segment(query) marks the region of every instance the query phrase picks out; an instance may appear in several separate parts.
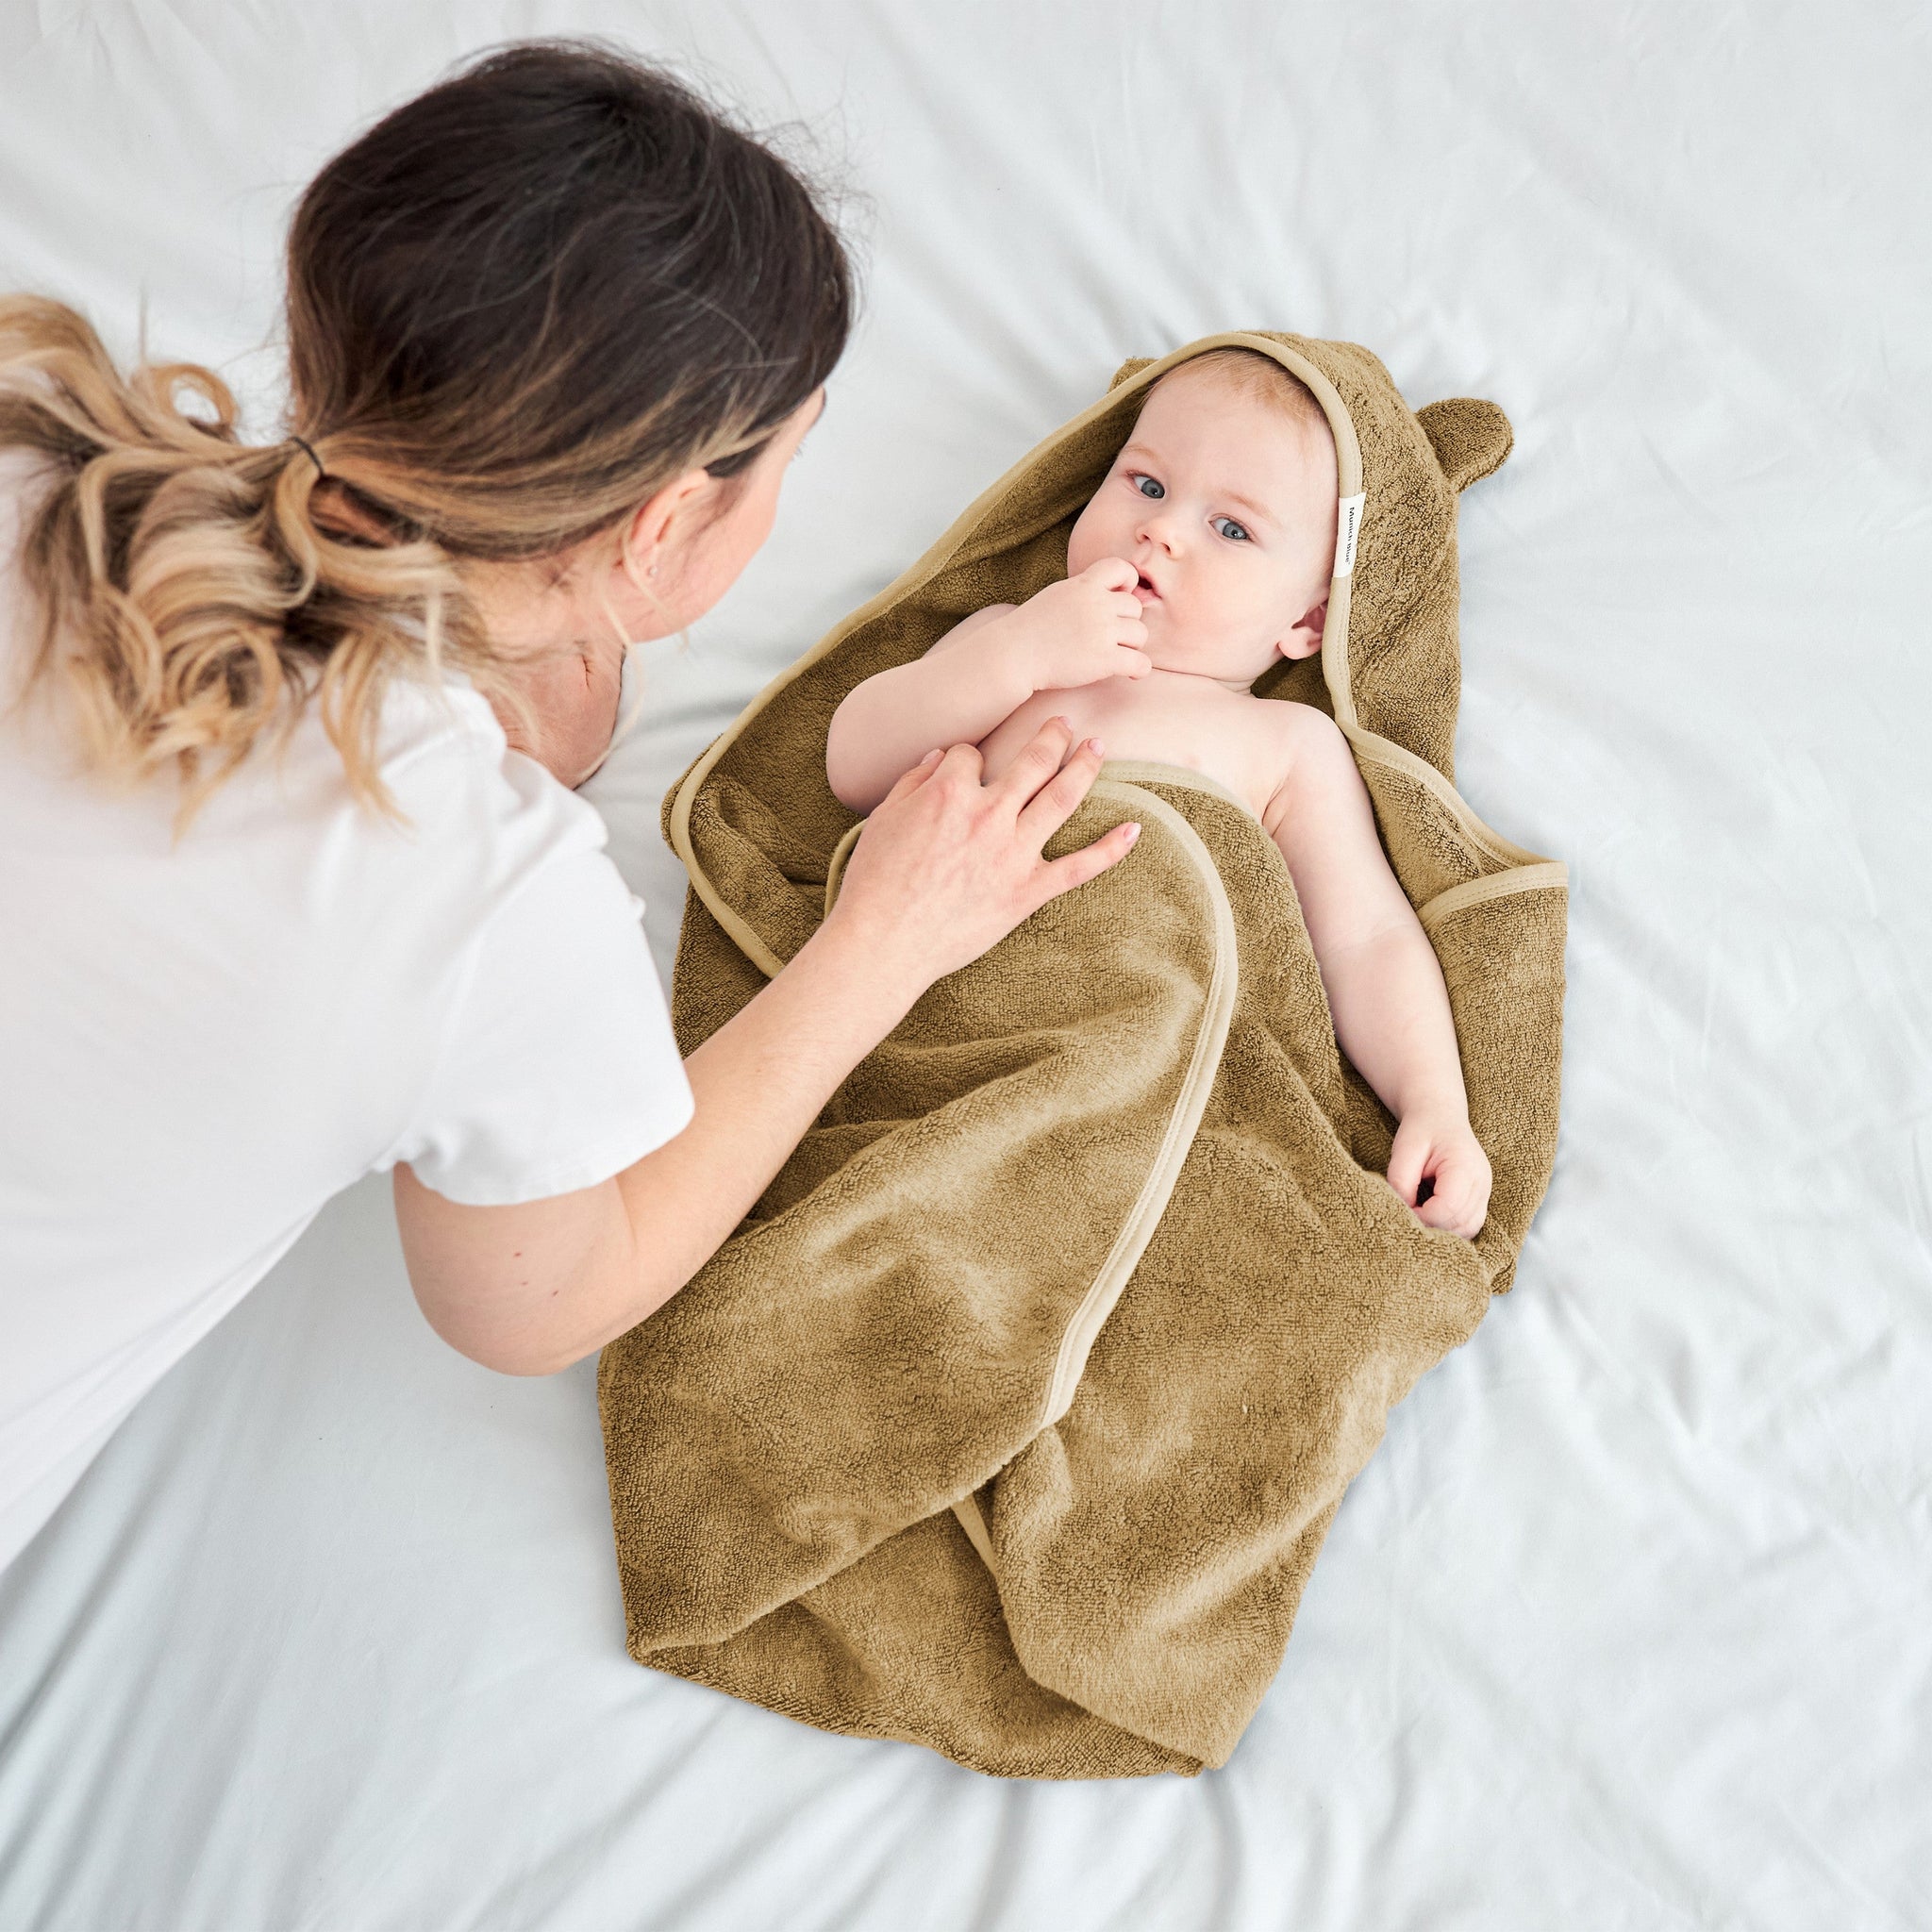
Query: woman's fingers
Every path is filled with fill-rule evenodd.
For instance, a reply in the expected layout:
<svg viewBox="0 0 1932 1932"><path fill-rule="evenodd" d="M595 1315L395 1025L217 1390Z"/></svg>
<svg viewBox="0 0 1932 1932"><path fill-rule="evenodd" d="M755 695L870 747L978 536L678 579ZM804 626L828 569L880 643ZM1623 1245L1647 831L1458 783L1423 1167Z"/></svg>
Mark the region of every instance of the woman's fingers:
<svg viewBox="0 0 1932 1932"><path fill-rule="evenodd" d="M1088 795L1104 759L1104 748L1099 740L1091 738L1081 742L1050 777L1036 787L1018 813L1019 830L1037 850L1061 827Z"/></svg>
<svg viewBox="0 0 1932 1932"><path fill-rule="evenodd" d="M920 788L932 774L943 757L942 749L934 748L921 761L900 776L880 802L881 806L888 805L907 796Z"/></svg>
<svg viewBox="0 0 1932 1932"><path fill-rule="evenodd" d="M960 742L947 748L932 768L932 774L963 783L969 780L977 786L982 780L984 761L978 747L971 742Z"/></svg>
<svg viewBox="0 0 1932 1932"><path fill-rule="evenodd" d="M1127 822L1114 827L1086 846L1046 864L1041 873L1043 889L1037 903L1042 905L1068 891L1084 884L1124 858L1140 836L1142 826L1137 822Z"/></svg>
<svg viewBox="0 0 1932 1932"><path fill-rule="evenodd" d="M1051 718L988 789L1012 807L1017 817L1048 781L1060 771L1074 734L1071 725L1063 717ZM1082 784L1079 795L1084 796L1087 786ZM1094 759L1092 768L1097 771L1098 761Z"/></svg>
<svg viewBox="0 0 1932 1932"><path fill-rule="evenodd" d="M1024 844L1036 852L1068 821L1089 793L1104 759L1104 746L1096 738L1084 741L1040 783L1056 744L1062 755L1070 730L1054 730L1065 723L1058 719L1026 748L1037 755L1029 792L1018 814L1016 828ZM1131 822L1116 826L1083 848L1041 866L1038 878L1040 891L1035 904L1041 904L1091 879L1123 858L1140 835L1141 824Z"/></svg>

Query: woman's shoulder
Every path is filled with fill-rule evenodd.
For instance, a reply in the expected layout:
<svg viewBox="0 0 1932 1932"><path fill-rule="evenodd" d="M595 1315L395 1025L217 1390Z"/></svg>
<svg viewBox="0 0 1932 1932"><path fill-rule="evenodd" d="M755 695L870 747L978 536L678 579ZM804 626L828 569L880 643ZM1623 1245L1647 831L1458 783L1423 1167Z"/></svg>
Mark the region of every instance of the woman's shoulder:
<svg viewBox="0 0 1932 1932"><path fill-rule="evenodd" d="M282 789L278 804L305 824L299 842L312 851L330 845L360 883L354 898L390 921L444 936L438 943L458 944L480 934L541 878L573 882L566 892L597 892L596 875L614 871L604 854L608 835L601 814L533 759L509 747L491 706L458 673L440 679L399 677L384 698L375 749L378 773L394 808L384 814L355 794L319 716L304 720L308 759L317 776L311 804L303 804L299 784Z"/></svg>
<svg viewBox="0 0 1932 1932"><path fill-rule="evenodd" d="M406 841L419 845L426 841L491 850L508 864L604 844L605 827L597 812L535 760L511 748L490 705L459 672L447 672L439 679L398 677L384 702L377 741L377 772L396 804L395 830Z"/></svg>

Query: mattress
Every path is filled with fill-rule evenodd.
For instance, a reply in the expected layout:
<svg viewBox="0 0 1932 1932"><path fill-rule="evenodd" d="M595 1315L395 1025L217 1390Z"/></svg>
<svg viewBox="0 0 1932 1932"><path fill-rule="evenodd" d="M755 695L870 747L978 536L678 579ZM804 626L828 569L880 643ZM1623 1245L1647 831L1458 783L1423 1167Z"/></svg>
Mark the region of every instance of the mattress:
<svg viewBox="0 0 1932 1932"><path fill-rule="evenodd" d="M1408 1400L1340 1511L1274 1690L1224 1771L1126 1785L997 1784L908 1746L821 1735L626 1658L589 1364L539 1382L495 1377L438 1343L412 1307L381 1181L353 1190L142 1406L0 1588L0 1923L14 1932L522 1932L1349 1928L1924 1927L1932 1911L1932 833L1925 738L1932 727L1932 164L1924 129L1932 42L1904 0L1857 8L1249 4L622 4L92 0L0 10L0 281L80 301L119 345L215 360L273 434L275 248L293 193L349 132L475 47L516 34L596 31L674 59L792 142L837 188L865 257L866 315L764 554L691 640L649 653L647 718L592 786L667 969L681 895L655 804L675 774L774 672L913 558L975 491L1098 391L1116 363L1227 326L1285 327L1371 343L1410 397L1491 396L1516 425L1516 457L1465 502L1461 790L1506 836L1569 860L1572 883L1564 1141L1515 1289Z"/></svg>

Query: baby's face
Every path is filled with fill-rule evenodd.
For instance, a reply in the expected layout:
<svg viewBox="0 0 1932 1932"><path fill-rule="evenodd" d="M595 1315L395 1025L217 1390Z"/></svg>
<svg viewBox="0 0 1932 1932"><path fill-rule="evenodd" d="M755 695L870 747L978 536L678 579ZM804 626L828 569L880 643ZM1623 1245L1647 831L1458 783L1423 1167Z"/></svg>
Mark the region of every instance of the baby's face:
<svg viewBox="0 0 1932 1932"><path fill-rule="evenodd" d="M1067 568L1073 575L1106 557L1121 558L1138 569L1149 655L1158 669L1189 672L1246 686L1280 656L1302 657L1318 648L1334 553L1338 495L1336 456L1326 424L1307 423L1236 388L1223 372L1182 366L1155 385L1130 440L1073 528Z"/></svg>

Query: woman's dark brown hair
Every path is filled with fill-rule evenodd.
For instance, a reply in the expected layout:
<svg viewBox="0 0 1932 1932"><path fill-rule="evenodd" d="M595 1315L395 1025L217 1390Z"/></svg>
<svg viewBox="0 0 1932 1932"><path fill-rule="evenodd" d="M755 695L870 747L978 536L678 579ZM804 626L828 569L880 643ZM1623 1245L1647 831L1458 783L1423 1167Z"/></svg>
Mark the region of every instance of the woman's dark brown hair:
<svg viewBox="0 0 1932 1932"><path fill-rule="evenodd" d="M67 692L95 764L133 776L178 764L188 809L313 693L358 794L385 804L374 754L383 692L399 670L458 663L487 693L507 689L508 663L482 631L463 587L465 562L556 557L624 521L655 490L693 467L735 475L824 380L844 346L854 298L845 253L809 189L790 166L671 75L595 42L528 42L493 51L391 113L328 163L303 195L289 236L288 321L292 440L262 448L240 441L233 397L215 375L195 365L143 366L124 378L85 320L63 305L29 296L0 300L0 447L28 447L50 460L53 489L29 525L23 561L47 618L34 674Z"/></svg>

